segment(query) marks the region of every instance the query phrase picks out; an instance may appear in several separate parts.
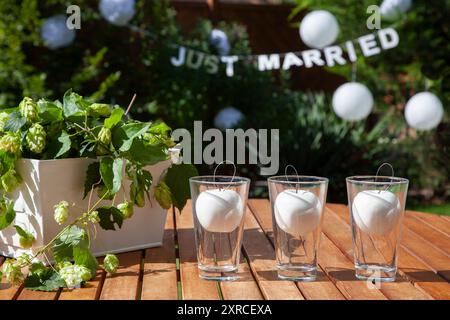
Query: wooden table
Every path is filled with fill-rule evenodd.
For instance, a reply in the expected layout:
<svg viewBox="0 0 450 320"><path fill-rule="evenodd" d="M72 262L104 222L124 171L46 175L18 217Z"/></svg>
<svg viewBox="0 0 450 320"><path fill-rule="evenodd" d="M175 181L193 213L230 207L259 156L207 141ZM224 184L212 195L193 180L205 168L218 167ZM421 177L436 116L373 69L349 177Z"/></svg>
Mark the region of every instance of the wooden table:
<svg viewBox="0 0 450 320"><path fill-rule="evenodd" d="M249 200L245 222L245 228L240 269L240 280L232 282L223 282L205 281L198 277L196 261L191 204L187 204L181 215L170 210L168 216L163 247L119 254L121 265L116 275L108 276L103 271L99 270L96 278L80 289L54 292L35 292L21 288L8 286L3 279L0 288L0 299L57 299L61 300L82 299L274 299L450 299L450 218L417 212L406 212L401 244L399 251L398 276L397 282L381 284L380 288L369 288L364 281L355 280L354 272L351 233L348 210L345 205L328 204L325 213L318 261L320 270L317 281L299 283L278 280L275 267L270 208L267 200ZM5 260L0 257L0 264Z"/></svg>

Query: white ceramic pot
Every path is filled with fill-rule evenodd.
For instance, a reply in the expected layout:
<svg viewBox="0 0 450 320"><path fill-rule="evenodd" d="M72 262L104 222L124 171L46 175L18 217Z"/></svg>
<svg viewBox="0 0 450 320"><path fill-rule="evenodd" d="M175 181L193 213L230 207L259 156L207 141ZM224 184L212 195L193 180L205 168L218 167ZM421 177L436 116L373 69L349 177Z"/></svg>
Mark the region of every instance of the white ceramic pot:
<svg viewBox="0 0 450 320"><path fill-rule="evenodd" d="M84 184L87 166L95 160L84 158L73 158L71 159L45 160L23 159L18 161L17 168L23 179L21 185L8 197L15 201L14 208L17 214L14 224L21 226L35 235L36 240L31 250L23 250L19 244L19 237L12 226L0 232L0 254L5 256L16 257L25 251L30 253L48 242L63 228L55 222L53 206L62 200L67 200L70 204L75 203L78 208L73 207L68 222L83 212L81 208L87 208L89 195L83 201ZM104 230L97 226L97 234L92 243L92 251L97 256L106 254L130 251L150 247L161 246L167 211L161 208L153 196L153 188L151 188L151 202L146 198L145 206L141 208L136 206L132 217L124 221L121 229L115 230ZM151 172L154 186L158 182L163 171L171 165L171 161L167 160L146 168ZM125 192L129 193L129 181L124 179ZM95 203L98 199L96 190L94 191L91 202ZM123 196L119 193L116 199L116 203L122 202ZM111 201L104 201L105 205L110 205Z"/></svg>

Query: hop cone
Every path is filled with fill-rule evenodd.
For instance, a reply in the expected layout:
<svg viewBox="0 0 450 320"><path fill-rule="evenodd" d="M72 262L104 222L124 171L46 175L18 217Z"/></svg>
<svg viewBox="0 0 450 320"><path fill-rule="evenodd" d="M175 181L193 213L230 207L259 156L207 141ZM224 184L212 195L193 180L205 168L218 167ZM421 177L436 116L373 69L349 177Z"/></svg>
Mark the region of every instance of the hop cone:
<svg viewBox="0 0 450 320"><path fill-rule="evenodd" d="M30 123L34 122L39 119L38 118L38 112L36 103L30 98L29 97L25 97L20 103L19 105L19 109L22 116L26 118L28 123Z"/></svg>
<svg viewBox="0 0 450 320"><path fill-rule="evenodd" d="M103 265L106 272L110 274L114 274L116 272L119 265L119 260L115 255L111 254L107 254L104 259L104 263Z"/></svg>
<svg viewBox="0 0 450 320"><path fill-rule="evenodd" d="M65 281L68 288L73 288L79 286L82 282L87 281L91 279L91 271L87 268L83 266L73 265L69 265L71 266L66 266L59 270L59 274L64 281Z"/></svg>
<svg viewBox="0 0 450 320"><path fill-rule="evenodd" d="M124 219L127 219L132 217L134 212L133 208L134 208L133 204L127 201L124 202L119 204L118 203L117 207L121 212Z"/></svg>
<svg viewBox="0 0 450 320"><path fill-rule="evenodd" d="M11 153L17 156L20 156L21 150L20 151L21 143L20 135L16 133L11 132L7 132L0 140L0 150L10 153Z"/></svg>
<svg viewBox="0 0 450 320"><path fill-rule="evenodd" d="M155 198L162 208L167 209L171 208L172 202L172 196L169 187L165 183L161 181L155 189Z"/></svg>
<svg viewBox="0 0 450 320"><path fill-rule="evenodd" d="M100 131L98 135L98 140L104 144L108 145L111 141L111 132L109 128L103 127Z"/></svg>

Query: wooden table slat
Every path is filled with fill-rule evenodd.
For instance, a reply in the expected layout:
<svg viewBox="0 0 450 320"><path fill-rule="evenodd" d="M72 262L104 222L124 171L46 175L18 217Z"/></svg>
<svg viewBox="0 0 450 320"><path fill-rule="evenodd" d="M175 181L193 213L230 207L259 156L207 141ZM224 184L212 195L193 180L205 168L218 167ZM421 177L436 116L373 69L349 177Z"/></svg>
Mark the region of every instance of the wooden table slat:
<svg viewBox="0 0 450 320"><path fill-rule="evenodd" d="M447 286L446 282L440 277L435 274L429 267L416 257L411 255L409 251L405 250L403 245L404 241L402 236L398 254L398 270L399 274L409 280L414 282L414 286L421 292L424 299L433 297L436 298L436 283L442 289ZM331 225L346 223L350 231L350 218L348 208L344 205L328 204L327 209L330 213L329 217L334 221ZM402 279L400 279L394 283L387 283L382 285L382 292L387 293L389 289L392 295L393 293L396 299L398 294L405 296L403 298L413 297L421 294L413 290L407 290L408 294L400 292L401 291L397 288L402 286L409 287L408 282L401 282ZM346 232L339 235L336 240L339 241L344 237L349 238L345 241L340 243L347 248L347 253L351 258L352 254L352 246L351 241Z"/></svg>
<svg viewBox="0 0 450 320"><path fill-rule="evenodd" d="M404 228L402 236L402 245L410 251L414 255L423 262L448 281L450 281L450 258L446 255L440 250L434 247L423 241L423 239L418 236L414 233L406 228Z"/></svg>
<svg viewBox="0 0 450 320"><path fill-rule="evenodd" d="M175 213L176 221L175 219L179 251L182 298L186 300L202 300L204 299L219 300L219 293L217 287L217 283L213 281L206 281L199 278L198 273L197 260L193 227L192 206L191 202L189 200L181 214Z"/></svg>
<svg viewBox="0 0 450 320"><path fill-rule="evenodd" d="M173 210L168 211L162 247L152 248L146 250L142 288L142 300L174 300L178 299L177 274L175 248L175 240L174 219Z"/></svg>
<svg viewBox="0 0 450 320"><path fill-rule="evenodd" d="M441 232L447 236L450 237L450 221L446 219L445 218L445 217L434 214L424 213L412 211L406 211L406 215L409 215L430 226Z"/></svg>
<svg viewBox="0 0 450 320"><path fill-rule="evenodd" d="M297 285L304 297L309 300L321 299L340 300L345 298L339 290L324 272L320 265L316 281L312 282L297 282ZM249 202L249 207L257 219L261 227L274 247L272 216L269 201L264 199L251 199Z"/></svg>
<svg viewBox="0 0 450 320"><path fill-rule="evenodd" d="M318 257L318 263L321 268L330 278L334 283L339 291L348 299L387 299L382 293L375 289L369 289L364 282L357 280L354 274L353 265L340 251L324 234L322 234ZM258 212L259 216L261 216L261 221L265 221L267 226L269 219L268 217L270 213L267 209L260 211L265 206L260 206ZM265 200L267 208L269 201Z"/></svg>
<svg viewBox="0 0 450 320"><path fill-rule="evenodd" d="M117 255L120 261L120 265L117 271L114 275L107 275L104 281L100 297L100 300L133 300L137 298L137 294L139 283L140 268L142 257L142 251L132 251L134 252L122 253Z"/></svg>
<svg viewBox="0 0 450 320"><path fill-rule="evenodd" d="M450 257L450 237L430 226L413 217L406 215L403 222L406 227L413 232L429 243L429 244L449 257Z"/></svg>
<svg viewBox="0 0 450 320"><path fill-rule="evenodd" d="M251 270L241 253L240 263L238 273L239 279L234 281L225 281L220 283L222 293L224 300L263 300L264 298L251 272Z"/></svg>
<svg viewBox="0 0 450 320"><path fill-rule="evenodd" d="M245 215L245 228L243 242L244 251L246 255L256 280L263 294L265 299L299 300L303 300L304 298L296 285L292 282L279 280L277 275L274 249L266 237L264 233L250 209L248 209Z"/></svg>
<svg viewBox="0 0 450 320"><path fill-rule="evenodd" d="M269 201L265 199L250 199L246 210L244 234L241 260L238 273L239 279L231 282L222 282L202 280L198 276L197 260L193 227L192 204L188 202L181 215L170 210L167 217L162 247L118 254L120 265L117 273L111 276L99 269L95 278L87 283L83 288L50 292L38 292L7 284L4 278L0 284L0 300L21 299L45 300L144 299L223 299L227 300L292 299L443 299L450 300L450 218L441 216L410 211L406 211L401 241L398 252L398 274L397 281L392 283L384 283L378 288L355 278L349 211L346 205L327 204L324 215L322 232L318 258L318 276L315 282L293 282L280 280L277 276L274 245L272 216ZM6 258L0 256L0 267ZM181 296L179 297L178 286L181 282ZM179 272L176 262L179 258Z"/></svg>

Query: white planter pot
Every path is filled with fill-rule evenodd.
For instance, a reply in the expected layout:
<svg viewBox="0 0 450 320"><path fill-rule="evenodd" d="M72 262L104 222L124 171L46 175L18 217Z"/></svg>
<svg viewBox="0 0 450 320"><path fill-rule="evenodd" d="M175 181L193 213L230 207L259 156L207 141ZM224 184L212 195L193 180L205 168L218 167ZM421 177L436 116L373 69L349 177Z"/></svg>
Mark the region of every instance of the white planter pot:
<svg viewBox="0 0 450 320"><path fill-rule="evenodd" d="M85 176L88 165L96 160L84 158L73 158L71 159L45 160L22 159L18 161L17 168L23 179L22 184L8 197L15 201L14 209L17 213L14 224L19 225L34 235L36 240L31 250L23 250L19 244L19 237L12 226L0 232L0 254L5 256L16 257L25 252L31 253L48 242L62 230L63 226L58 225L53 218L54 212L53 206L62 200L67 200L70 204L75 203L76 207L71 207L71 215L68 221L71 221L81 213L87 210L89 194L83 201L83 196ZM153 188L151 188L151 202L146 197L146 205L142 208L135 206L132 218L125 220L120 230L104 230L97 225L95 239L92 239L92 251L96 256L158 246L162 245L162 240L167 210L161 208L153 196ZM153 185L157 184L163 171L171 165L172 161L168 160L146 168L153 175ZM116 198L116 204L123 201L124 196L121 190ZM129 195L129 181L124 177L125 192ZM98 200L97 193L94 190L91 202L93 205ZM104 201L105 205L110 205L111 201Z"/></svg>

